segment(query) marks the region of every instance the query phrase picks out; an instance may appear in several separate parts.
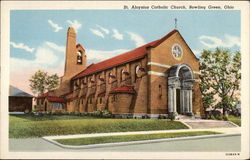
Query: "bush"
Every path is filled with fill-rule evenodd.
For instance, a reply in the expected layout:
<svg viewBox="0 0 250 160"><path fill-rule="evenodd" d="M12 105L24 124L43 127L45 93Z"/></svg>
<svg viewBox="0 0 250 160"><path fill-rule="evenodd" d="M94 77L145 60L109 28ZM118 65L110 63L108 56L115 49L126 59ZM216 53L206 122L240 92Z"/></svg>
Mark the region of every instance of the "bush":
<svg viewBox="0 0 250 160"><path fill-rule="evenodd" d="M223 116L222 118L223 120L228 121L228 117L227 116Z"/></svg>
<svg viewBox="0 0 250 160"><path fill-rule="evenodd" d="M103 111L102 112L102 116L105 118L111 118L112 117L112 113L110 111L106 110L105 110Z"/></svg>
<svg viewBox="0 0 250 160"><path fill-rule="evenodd" d="M75 114L73 115L80 116L80 112L79 111L75 111L74 113Z"/></svg>
<svg viewBox="0 0 250 160"><path fill-rule="evenodd" d="M174 113L170 113L168 116L169 119L173 121L174 119L175 121L176 115Z"/></svg>
<svg viewBox="0 0 250 160"><path fill-rule="evenodd" d="M216 118L213 114L212 116L211 114L210 119L215 120L216 120Z"/></svg>
<svg viewBox="0 0 250 160"><path fill-rule="evenodd" d="M145 119L150 119L150 117L151 116L147 115L146 114Z"/></svg>
<svg viewBox="0 0 250 160"><path fill-rule="evenodd" d="M207 114L206 114L202 117L205 119L211 119L211 115Z"/></svg>
<svg viewBox="0 0 250 160"><path fill-rule="evenodd" d="M69 115L74 115L76 113L74 112L69 112Z"/></svg>
<svg viewBox="0 0 250 160"><path fill-rule="evenodd" d="M126 115L121 115L122 120L123 119L127 119L128 116Z"/></svg>
<svg viewBox="0 0 250 160"><path fill-rule="evenodd" d="M216 116L214 117L218 120L222 120L223 118L223 116Z"/></svg>
<svg viewBox="0 0 250 160"><path fill-rule="evenodd" d="M30 112L29 109L25 109L24 113L26 114Z"/></svg>
<svg viewBox="0 0 250 160"><path fill-rule="evenodd" d="M159 114L158 119L165 119L168 118L164 115L160 115Z"/></svg>

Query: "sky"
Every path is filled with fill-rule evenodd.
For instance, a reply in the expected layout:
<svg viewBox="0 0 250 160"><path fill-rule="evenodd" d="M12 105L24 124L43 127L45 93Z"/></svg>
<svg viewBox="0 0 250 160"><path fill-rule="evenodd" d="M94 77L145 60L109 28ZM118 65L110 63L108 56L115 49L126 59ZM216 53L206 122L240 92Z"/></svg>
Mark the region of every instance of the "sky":
<svg viewBox="0 0 250 160"><path fill-rule="evenodd" d="M173 10L12 10L10 13L10 84L31 94L32 93L29 87L29 78L39 69L50 73L51 74L57 73L61 77L63 74L65 59L65 49L67 28L72 27L76 30L77 36L77 42L83 45L86 51L88 64L96 63L111 57L118 55L155 40L159 39L164 36L175 28L175 23L174 19L177 18L177 28L189 46L198 58L202 49L209 49L213 50L217 47L229 49L234 52L240 50L240 11L234 10L209 10L211 11Z"/></svg>

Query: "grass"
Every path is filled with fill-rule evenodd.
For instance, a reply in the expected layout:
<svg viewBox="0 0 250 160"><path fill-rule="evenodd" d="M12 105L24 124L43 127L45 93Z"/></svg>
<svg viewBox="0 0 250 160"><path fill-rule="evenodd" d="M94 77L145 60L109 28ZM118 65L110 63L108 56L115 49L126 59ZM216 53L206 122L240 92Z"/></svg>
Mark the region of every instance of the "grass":
<svg viewBox="0 0 250 160"><path fill-rule="evenodd" d="M206 131L194 131L190 132L182 132L164 133L144 134L123 135L113 136L103 136L95 137L81 138L61 139L55 139L55 141L65 145L72 145L77 146L81 145L96 144L106 143L123 142L134 141L145 140L158 139L169 138L184 137L191 136L206 135L217 134L221 134L220 132Z"/></svg>
<svg viewBox="0 0 250 160"><path fill-rule="evenodd" d="M9 124L9 138L26 138L48 136L62 135L75 134L79 134L102 133L115 132L138 131L162 130L183 129L188 129L188 127L181 123L176 121L172 121L153 119L85 119L89 117L79 116L59 116L51 115L47 117L38 117L30 115L20 115L16 116L10 115Z"/></svg>
<svg viewBox="0 0 250 160"><path fill-rule="evenodd" d="M228 120L238 125L239 126L241 126L241 117L237 117L232 115L229 115L228 118Z"/></svg>

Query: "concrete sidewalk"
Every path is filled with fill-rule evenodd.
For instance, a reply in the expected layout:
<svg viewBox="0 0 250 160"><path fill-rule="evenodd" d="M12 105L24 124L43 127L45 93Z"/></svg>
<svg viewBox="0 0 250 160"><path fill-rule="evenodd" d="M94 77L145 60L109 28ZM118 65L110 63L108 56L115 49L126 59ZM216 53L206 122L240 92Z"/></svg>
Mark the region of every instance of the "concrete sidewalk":
<svg viewBox="0 0 250 160"><path fill-rule="evenodd" d="M141 144L158 142L167 141L185 140L188 139L199 139L203 138L220 137L231 136L240 135L241 133L241 128L239 127L236 127L232 128L221 128L201 129L190 129L170 130L150 131L146 131L128 132L124 132L106 133L86 134L71 135L55 136L51 136L41 137L45 140L49 142L59 146L63 148L79 149L90 148L106 147L111 146L117 146L135 144ZM142 134L161 133L182 132L191 132L194 131L211 131L220 132L224 134L211 135L193 136L187 137L167 138L163 139L145 140L140 141L122 142L112 143L98 144L94 144L78 146L74 146L64 145L53 140L57 139L61 139L80 138L92 137L105 136L126 135L137 134Z"/></svg>
<svg viewBox="0 0 250 160"><path fill-rule="evenodd" d="M165 133L178 132L182 132L199 131L212 131L221 132L225 134L234 134L241 133L241 127L235 127L233 128L219 128L201 129L188 129L170 130L165 130L149 131L145 131L127 132L121 132L103 133L85 134L68 135L56 136L46 136L42 138L47 139L61 139L78 138L89 137L106 136L124 135L137 134L142 134L159 133Z"/></svg>

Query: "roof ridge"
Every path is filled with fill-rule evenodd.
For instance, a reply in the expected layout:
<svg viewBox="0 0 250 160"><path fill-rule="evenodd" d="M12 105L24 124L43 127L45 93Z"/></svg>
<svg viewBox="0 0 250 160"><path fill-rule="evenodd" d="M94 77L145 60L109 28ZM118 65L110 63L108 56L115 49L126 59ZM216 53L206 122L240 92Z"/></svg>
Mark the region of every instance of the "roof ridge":
<svg viewBox="0 0 250 160"><path fill-rule="evenodd" d="M70 79L74 79L82 77L86 75L93 74L91 73L97 72L116 66L120 64L126 63L132 60L135 60L144 57L146 53L146 49L149 47L153 47L154 48L156 47L169 37L176 32L178 32L178 30L174 29L163 37L159 39L148 43L134 49L118 55L107 59L94 64L93 63L86 68L82 71L77 74ZM107 66L104 67L98 66L99 65L103 65L102 64ZM83 73L88 71L88 69L90 70L89 73ZM125 55L129 56L127 57L123 56ZM114 60L116 62L114 62L110 60ZM114 64L111 63L113 62ZM121 59L119 59L120 57ZM118 61L120 60L120 62ZM99 67L99 69L97 68ZM92 72L91 70L92 68ZM108 62L110 63L107 63Z"/></svg>

